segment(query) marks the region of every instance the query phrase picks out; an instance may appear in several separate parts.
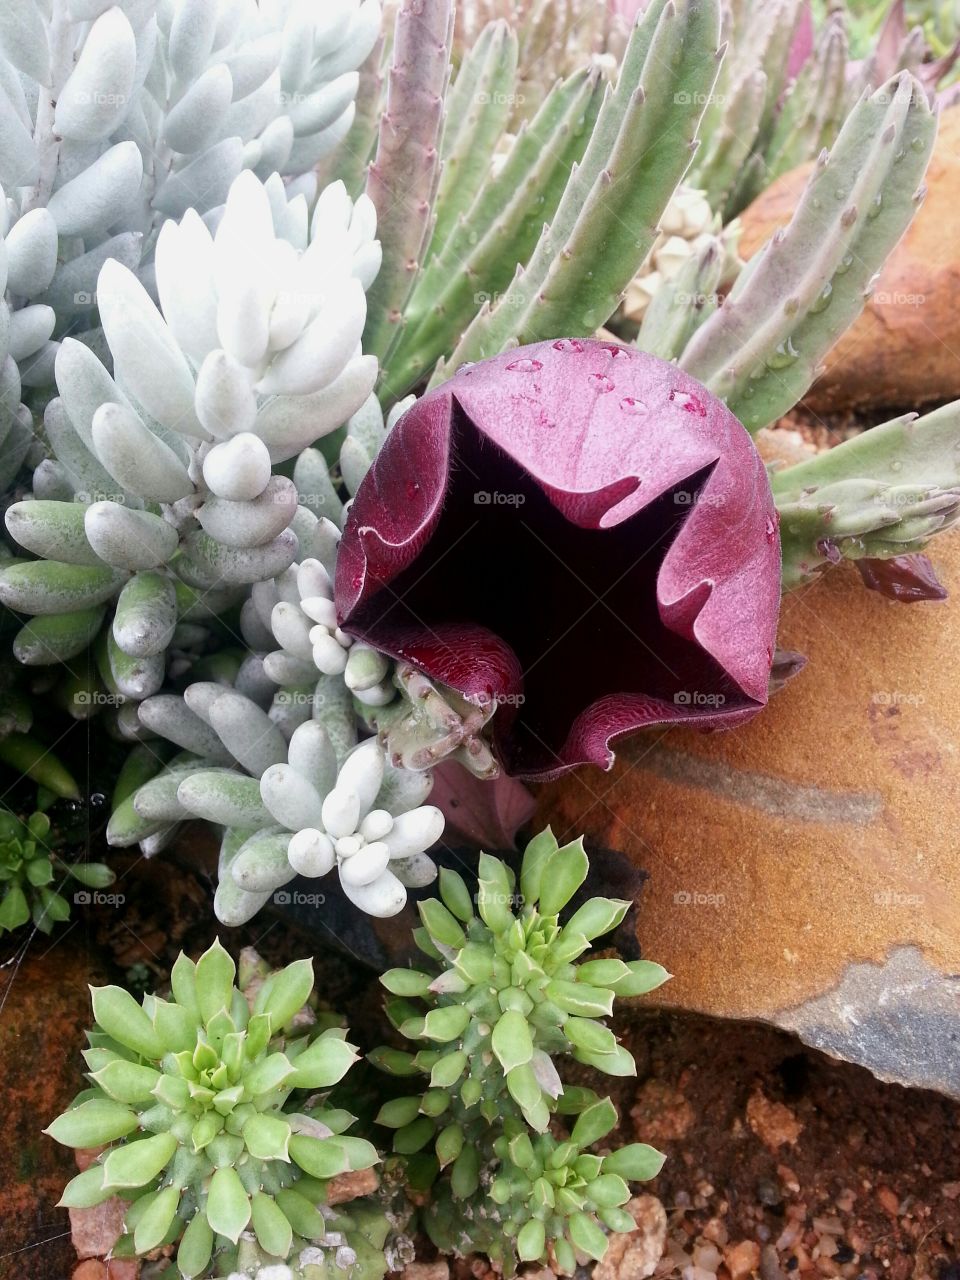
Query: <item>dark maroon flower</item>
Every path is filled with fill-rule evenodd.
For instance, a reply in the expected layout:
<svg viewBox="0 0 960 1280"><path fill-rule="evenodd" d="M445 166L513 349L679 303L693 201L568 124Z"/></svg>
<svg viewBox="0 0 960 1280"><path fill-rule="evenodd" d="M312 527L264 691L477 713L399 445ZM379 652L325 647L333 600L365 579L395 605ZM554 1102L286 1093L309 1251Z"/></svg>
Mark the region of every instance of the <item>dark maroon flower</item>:
<svg viewBox="0 0 960 1280"><path fill-rule="evenodd" d="M732 727L765 705L780 592L780 550L774 506L764 466L744 428L724 405L688 376L662 360L612 343L569 339L523 347L466 368L418 402L398 421L356 495L340 546L335 599L342 628L483 704L495 699L494 746L507 772L520 777L549 777L581 763L612 764L611 738L642 726L683 721L713 727Z"/></svg>
<svg viewBox="0 0 960 1280"><path fill-rule="evenodd" d="M940 582L928 557L918 552L884 559L868 557L859 559L855 562L865 585L870 589L901 603L944 600L948 598L948 591Z"/></svg>

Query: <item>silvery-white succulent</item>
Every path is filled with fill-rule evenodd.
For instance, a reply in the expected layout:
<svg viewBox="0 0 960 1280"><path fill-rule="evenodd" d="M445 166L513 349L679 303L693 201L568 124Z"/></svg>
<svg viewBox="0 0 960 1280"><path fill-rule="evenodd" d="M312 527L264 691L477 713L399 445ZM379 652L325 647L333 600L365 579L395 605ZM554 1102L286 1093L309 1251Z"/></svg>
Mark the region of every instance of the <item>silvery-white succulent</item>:
<svg viewBox="0 0 960 1280"><path fill-rule="evenodd" d="M19 612L38 615L14 642L18 658L31 664L65 660L85 648L99 628L106 604L119 594L107 639L110 675L122 697L143 698L161 688L165 653L179 621L215 614L243 595L246 584L281 573L309 542L318 518L299 501L295 483L272 470L345 421L370 396L377 362L359 351L366 310L365 292L380 266L373 205L363 196L354 205L339 182L321 192L311 215L302 192L291 198L276 174L264 182L246 171L234 181L214 234L195 211L164 225L157 242L156 283L159 310L131 269L111 258L100 270L97 297L114 376L84 342L66 338L56 355L57 396L48 403L44 422L53 458L37 470L32 498L7 509L7 528L19 544L43 559L11 567L0 584L0 600Z"/></svg>
<svg viewBox="0 0 960 1280"><path fill-rule="evenodd" d="M232 183L244 169L302 179L291 188L315 195L312 167L344 138L353 120L359 70L380 35L379 0L333 0L319 7L306 0L105 0L25 0L0 7L0 487L10 484L29 452L33 438L31 415L20 399L52 386L59 339L67 332L86 331L97 346L97 280L108 258L137 273L152 287L154 245L163 222L193 208L213 223Z"/></svg>
<svg viewBox="0 0 960 1280"><path fill-rule="evenodd" d="M429 884L437 872L425 852L443 833L443 816L437 808L424 804L433 783L429 774L393 767L375 738L358 743L358 727L350 694L340 675L324 676L310 684L277 689L265 675L261 659L249 657L232 687L209 680L188 685L183 695L159 693L139 705L140 728L178 746L182 751L115 810L106 834L111 845L138 844L149 854L169 840L181 820L198 817L225 828L215 909L224 924L239 924L253 916L277 890L299 874L317 878L337 867L344 892L360 908L379 917L395 914L405 904L406 888Z"/></svg>

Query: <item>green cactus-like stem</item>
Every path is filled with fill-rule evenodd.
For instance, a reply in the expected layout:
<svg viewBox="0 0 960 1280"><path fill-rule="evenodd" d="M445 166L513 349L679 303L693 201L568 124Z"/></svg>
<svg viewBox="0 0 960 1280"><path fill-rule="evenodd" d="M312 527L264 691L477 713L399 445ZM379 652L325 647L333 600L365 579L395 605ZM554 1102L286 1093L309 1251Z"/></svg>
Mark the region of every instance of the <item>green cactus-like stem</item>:
<svg viewBox="0 0 960 1280"><path fill-rule="evenodd" d="M819 147L832 145L843 119L846 93L845 74L848 49L846 34L841 16L833 14L820 34L815 52L790 90L776 123L766 157L765 184L803 162Z"/></svg>
<svg viewBox="0 0 960 1280"><path fill-rule="evenodd" d="M786 85L791 44L801 14L800 0L750 0L724 12L723 38L728 47L715 92L705 110L701 133L705 146L693 165L692 183L706 190L713 207L723 210L729 220L743 207L745 200L735 200L730 193L741 183L746 168L756 160L762 170L763 156Z"/></svg>
<svg viewBox="0 0 960 1280"><path fill-rule="evenodd" d="M722 240L712 236L701 250L692 254L673 280L665 282L652 299L644 315L635 344L639 349L667 360L675 360L686 346L695 330L715 311L718 304L718 294L725 263L725 250Z"/></svg>
<svg viewBox="0 0 960 1280"><path fill-rule="evenodd" d="M707 192L713 208L724 209L731 191L735 186L750 155L755 137L756 122L761 113L767 90L767 79L762 69L754 68L731 87L727 110L712 133L702 126L702 135L706 140L703 155L696 167L692 181Z"/></svg>
<svg viewBox="0 0 960 1280"><path fill-rule="evenodd" d="M555 85L532 121L523 125L499 173L483 184L467 216L461 218L440 250L431 255L406 309L406 326L383 372L381 396L391 400L404 393L452 347L479 307L509 286L517 262L525 262L535 247L545 220L553 217L572 168L580 161L599 108L602 91L598 73L582 71Z"/></svg>
<svg viewBox="0 0 960 1280"><path fill-rule="evenodd" d="M517 39L505 21L489 23L462 64L449 94L441 151L442 167L436 202L436 221L430 252L441 251L487 178L496 146L507 125L514 95L517 66Z"/></svg>
<svg viewBox="0 0 960 1280"><path fill-rule="evenodd" d="M840 559L882 558L920 551L931 536L952 526L960 514L960 402L954 402L920 418L909 414L872 429L801 464L773 473L772 486L781 520L784 587L789 589L807 580L821 568Z"/></svg>
<svg viewBox="0 0 960 1280"><path fill-rule="evenodd" d="M397 14L392 63L388 78L386 107L382 115L376 156L368 171L366 191L377 208L378 232L383 249L383 261L376 280L367 294L368 317L363 339L363 351L384 358L400 332L404 306L410 294L431 234L431 213L439 180L439 146L453 26L453 0L403 0Z"/></svg>
<svg viewBox="0 0 960 1280"><path fill-rule="evenodd" d="M374 156L383 101L384 73L384 37L381 33L373 50L361 69L353 123L346 137L337 149L318 166L318 180L321 187L338 179L342 181L353 200L364 190L368 167Z"/></svg>
<svg viewBox="0 0 960 1280"><path fill-rule="evenodd" d="M529 263L494 307L484 306L454 351L450 366L490 356L516 342L527 343L560 334L590 334L613 313L628 282L652 246L660 216L689 163L697 124L717 74L719 15L714 0L663 1L651 4L634 29L615 90L608 92L582 162L570 178L551 225L546 228Z"/></svg>
<svg viewBox="0 0 960 1280"><path fill-rule="evenodd" d="M697 331L678 363L722 399L752 432L770 423L795 404L813 381L823 356L859 314L869 294L871 282L911 220L923 195L921 184L933 145L936 124L920 84L903 72L870 97L863 99L849 116L831 153L822 153L788 228L778 231L741 276L720 309Z"/></svg>

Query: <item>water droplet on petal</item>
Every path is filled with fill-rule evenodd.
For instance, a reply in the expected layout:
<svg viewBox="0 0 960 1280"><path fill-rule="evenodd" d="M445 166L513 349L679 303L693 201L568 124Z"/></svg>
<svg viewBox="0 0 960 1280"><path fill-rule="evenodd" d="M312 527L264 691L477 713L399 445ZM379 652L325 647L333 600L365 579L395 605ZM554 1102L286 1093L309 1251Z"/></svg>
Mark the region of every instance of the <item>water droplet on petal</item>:
<svg viewBox="0 0 960 1280"><path fill-rule="evenodd" d="M577 353L583 353L584 349L583 342L578 339L570 339L570 345L572 350Z"/></svg>
<svg viewBox="0 0 960 1280"><path fill-rule="evenodd" d="M768 543L773 543L777 538L779 522L779 512L774 511L773 515L768 515L766 522L766 536Z"/></svg>
<svg viewBox="0 0 960 1280"><path fill-rule="evenodd" d="M420 491L420 484L415 481L408 481L406 485L406 492L408 500L412 501L416 498Z"/></svg>
<svg viewBox="0 0 960 1280"><path fill-rule="evenodd" d="M607 393L615 390L615 385L611 379L605 374L597 372L591 375L591 379L596 385L599 393Z"/></svg>
<svg viewBox="0 0 960 1280"><path fill-rule="evenodd" d="M670 392L669 399L687 412L703 417L707 414L706 408L696 396L678 389L674 389Z"/></svg>
<svg viewBox="0 0 960 1280"><path fill-rule="evenodd" d="M537 372L542 369L542 364L539 360L528 358L521 358L511 363L506 366L507 370L517 372L526 373Z"/></svg>
<svg viewBox="0 0 960 1280"><path fill-rule="evenodd" d="M558 340L552 343L553 350L562 351L566 350L566 344L564 340Z"/></svg>
<svg viewBox="0 0 960 1280"><path fill-rule="evenodd" d="M833 284L828 280L809 309L813 313L819 313L826 309L831 300L833 291Z"/></svg>
<svg viewBox="0 0 960 1280"><path fill-rule="evenodd" d="M632 414L641 415L647 413L647 405L641 400L629 396L621 399L619 403L620 410Z"/></svg>

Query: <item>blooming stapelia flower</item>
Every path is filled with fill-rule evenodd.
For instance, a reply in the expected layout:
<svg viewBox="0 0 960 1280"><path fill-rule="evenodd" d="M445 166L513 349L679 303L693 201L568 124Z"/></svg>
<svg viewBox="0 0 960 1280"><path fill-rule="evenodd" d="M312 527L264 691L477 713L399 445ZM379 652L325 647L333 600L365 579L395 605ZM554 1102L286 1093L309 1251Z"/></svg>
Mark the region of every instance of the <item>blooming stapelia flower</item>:
<svg viewBox="0 0 960 1280"><path fill-rule="evenodd" d="M550 776L585 762L611 765L610 739L645 725L682 721L717 727L734 726L765 705L781 585L776 514L765 469L745 429L723 404L675 367L649 355L608 342L557 340L510 351L462 370L419 401L399 420L357 493L340 545L335 594L341 630L415 666L479 704L498 704L492 725L495 747L508 773L530 777Z"/></svg>

